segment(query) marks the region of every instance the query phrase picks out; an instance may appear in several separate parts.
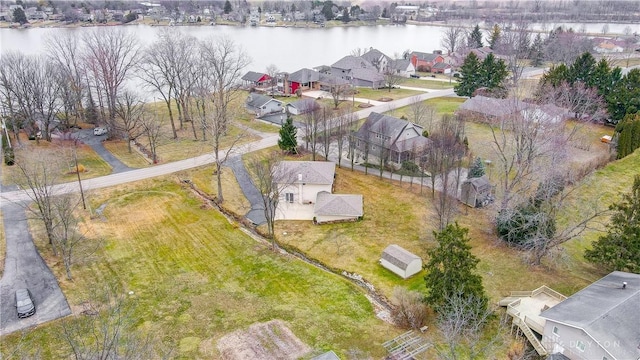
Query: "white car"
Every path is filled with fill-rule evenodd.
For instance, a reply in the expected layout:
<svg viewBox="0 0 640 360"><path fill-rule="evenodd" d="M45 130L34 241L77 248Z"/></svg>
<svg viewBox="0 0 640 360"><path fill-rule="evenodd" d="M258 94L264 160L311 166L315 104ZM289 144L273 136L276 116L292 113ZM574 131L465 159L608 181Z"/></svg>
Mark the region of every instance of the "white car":
<svg viewBox="0 0 640 360"><path fill-rule="evenodd" d="M104 127L96 127L95 129L94 127L94 132L93 132L95 136L99 136L103 135L107 133L107 129Z"/></svg>

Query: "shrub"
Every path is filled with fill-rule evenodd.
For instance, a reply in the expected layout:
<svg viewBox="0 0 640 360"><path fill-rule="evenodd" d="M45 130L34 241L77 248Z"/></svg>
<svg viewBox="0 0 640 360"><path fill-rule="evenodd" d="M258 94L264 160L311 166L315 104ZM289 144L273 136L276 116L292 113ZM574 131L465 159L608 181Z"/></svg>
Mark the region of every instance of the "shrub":
<svg viewBox="0 0 640 360"><path fill-rule="evenodd" d="M11 166L15 164L15 157L13 149L8 147L3 150L4 156L4 161L6 165Z"/></svg>
<svg viewBox="0 0 640 360"><path fill-rule="evenodd" d="M391 315L396 325L408 329L419 329L424 323L427 316L427 309L424 303L423 295L418 292L410 291L402 287L396 287L393 292L392 301L395 306L392 311Z"/></svg>

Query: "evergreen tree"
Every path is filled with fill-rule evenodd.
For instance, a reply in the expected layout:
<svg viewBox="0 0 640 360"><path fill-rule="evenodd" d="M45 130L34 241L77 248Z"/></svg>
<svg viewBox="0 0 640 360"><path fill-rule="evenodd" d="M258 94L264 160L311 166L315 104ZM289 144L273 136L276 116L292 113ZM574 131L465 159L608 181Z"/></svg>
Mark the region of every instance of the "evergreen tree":
<svg viewBox="0 0 640 360"><path fill-rule="evenodd" d="M478 58L472 51L465 59L463 64L460 69L460 76L458 80L458 84L456 84L454 89L456 94L460 96L472 96L473 92L479 87L480 87L479 83L480 63Z"/></svg>
<svg viewBox="0 0 640 360"><path fill-rule="evenodd" d="M383 18L387 18L389 17L387 12L387 8L385 7L382 12L381 17Z"/></svg>
<svg viewBox="0 0 640 360"><path fill-rule="evenodd" d="M618 133L617 150L617 158L619 159L623 158L632 153L637 149L640 148L640 112L636 112L638 113L626 115L620 123L616 127L616 132Z"/></svg>
<svg viewBox="0 0 640 360"><path fill-rule="evenodd" d="M483 161L480 157L476 157L474 161L470 167L467 176L467 178L478 178L484 176L486 172L485 170L485 166Z"/></svg>
<svg viewBox="0 0 640 360"><path fill-rule="evenodd" d="M501 31L500 27L496 24L495 24L491 32L489 39L489 45L491 49L495 50L500 40L501 35Z"/></svg>
<svg viewBox="0 0 640 360"><path fill-rule="evenodd" d="M593 248L585 251L585 258L589 261L595 264L602 265L608 270L616 270L636 273L640 273L640 175L636 175L633 183L631 193L623 195L622 201L611 205L609 208L615 212L608 227L608 234L599 238L593 245Z"/></svg>
<svg viewBox="0 0 640 360"><path fill-rule="evenodd" d="M549 85L553 87L557 87L563 82L568 80L569 76L569 68L565 64L561 64L556 66L552 66L548 71L544 73L541 79L541 85L546 86L544 85Z"/></svg>
<svg viewBox="0 0 640 360"><path fill-rule="evenodd" d="M226 0L224 6L224 13L227 14L231 13L232 11L232 6L229 0Z"/></svg>
<svg viewBox="0 0 640 360"><path fill-rule="evenodd" d="M344 8L343 10L342 17L342 21L346 23L351 21L349 12L347 8Z"/></svg>
<svg viewBox="0 0 640 360"><path fill-rule="evenodd" d="M479 48L483 47L483 45L482 34L480 30L479 25L476 25L473 30L470 34L468 40L468 46L471 48Z"/></svg>
<svg viewBox="0 0 640 360"><path fill-rule="evenodd" d="M503 83L509 74L505 62L501 59L496 59L494 55L490 52L480 66L480 75L481 79L480 86L488 88L491 92L498 93L504 89Z"/></svg>
<svg viewBox="0 0 640 360"><path fill-rule="evenodd" d="M468 229L461 227L456 223L447 225L442 231L433 233L438 244L435 248L428 251L429 260L425 267L428 273L425 277L426 286L428 290L426 298L427 303L438 313L447 312L448 299L458 296L479 299L482 304L477 311L485 311L488 301L482 283L482 278L474 272L479 261L470 251L471 247L469 244Z"/></svg>
<svg viewBox="0 0 640 360"><path fill-rule="evenodd" d="M279 136L278 145L280 149L286 152L290 153L297 154L297 128L293 124L291 116L287 112L287 120L283 123L279 132Z"/></svg>
<svg viewBox="0 0 640 360"><path fill-rule="evenodd" d="M22 8L18 7L13 11L13 22L19 23L22 24L28 23L25 13Z"/></svg>
<svg viewBox="0 0 640 360"><path fill-rule="evenodd" d="M590 80L589 85L597 88L600 95L605 96L611 92L613 88L622 78L621 74L621 70L619 67L611 68L606 58L602 58L595 67Z"/></svg>
<svg viewBox="0 0 640 360"><path fill-rule="evenodd" d="M628 73L619 81L614 85L612 91L607 95L606 99L608 106L608 110L612 123L616 124L628 114L634 114L640 110L640 69L633 69Z"/></svg>
<svg viewBox="0 0 640 360"><path fill-rule="evenodd" d="M580 81L589 86L592 86L592 76L594 72L595 68L596 62L592 55L587 51L580 56L576 59L569 69L569 83L572 84L576 82Z"/></svg>
<svg viewBox="0 0 640 360"><path fill-rule="evenodd" d="M327 21L332 20L334 19L333 10L333 5L332 1L328 0L323 3L323 6L321 12Z"/></svg>
<svg viewBox="0 0 640 360"><path fill-rule="evenodd" d="M534 39L533 43L531 47L530 56L529 56L532 61L532 65L535 67L542 65L544 58L544 44L541 36L539 32Z"/></svg>

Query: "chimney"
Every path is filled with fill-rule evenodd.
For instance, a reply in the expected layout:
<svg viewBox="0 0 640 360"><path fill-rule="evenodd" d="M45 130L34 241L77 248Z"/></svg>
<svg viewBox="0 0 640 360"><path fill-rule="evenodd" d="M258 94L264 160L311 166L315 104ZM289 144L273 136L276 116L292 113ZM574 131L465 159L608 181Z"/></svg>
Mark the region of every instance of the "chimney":
<svg viewBox="0 0 640 360"><path fill-rule="evenodd" d="M622 285L622 289L626 289L627 283L628 282L623 282Z"/></svg>
<svg viewBox="0 0 640 360"><path fill-rule="evenodd" d="M289 81L288 78L289 74L287 73L284 74L283 85L283 91L285 95L289 95L290 93Z"/></svg>

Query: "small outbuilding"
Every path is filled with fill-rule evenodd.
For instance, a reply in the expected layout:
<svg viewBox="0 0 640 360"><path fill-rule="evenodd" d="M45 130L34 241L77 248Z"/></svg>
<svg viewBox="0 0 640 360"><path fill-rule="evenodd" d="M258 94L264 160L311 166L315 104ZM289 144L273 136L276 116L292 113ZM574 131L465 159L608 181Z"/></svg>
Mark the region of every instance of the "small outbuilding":
<svg viewBox="0 0 640 360"><path fill-rule="evenodd" d="M340 359L333 350L327 352L312 358L311 360L340 360Z"/></svg>
<svg viewBox="0 0 640 360"><path fill-rule="evenodd" d="M397 245L393 244L387 247L383 252L379 263L384 267L405 279L421 271L422 269L422 263L421 258L414 254Z"/></svg>
<svg viewBox="0 0 640 360"><path fill-rule="evenodd" d="M483 177L471 178L466 180L462 183L460 200L466 205L473 207L482 207L488 205L493 201L492 186L486 177L482 176Z"/></svg>

